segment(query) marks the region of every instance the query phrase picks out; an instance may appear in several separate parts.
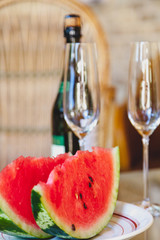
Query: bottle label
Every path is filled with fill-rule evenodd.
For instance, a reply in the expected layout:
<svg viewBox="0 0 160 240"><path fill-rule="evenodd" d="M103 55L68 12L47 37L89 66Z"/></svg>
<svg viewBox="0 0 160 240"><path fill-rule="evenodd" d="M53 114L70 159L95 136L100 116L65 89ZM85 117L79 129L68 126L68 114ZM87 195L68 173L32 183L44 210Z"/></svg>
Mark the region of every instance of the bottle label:
<svg viewBox="0 0 160 240"><path fill-rule="evenodd" d="M57 155L65 153L64 136L59 136L53 135L51 149L51 156L52 156L56 157Z"/></svg>

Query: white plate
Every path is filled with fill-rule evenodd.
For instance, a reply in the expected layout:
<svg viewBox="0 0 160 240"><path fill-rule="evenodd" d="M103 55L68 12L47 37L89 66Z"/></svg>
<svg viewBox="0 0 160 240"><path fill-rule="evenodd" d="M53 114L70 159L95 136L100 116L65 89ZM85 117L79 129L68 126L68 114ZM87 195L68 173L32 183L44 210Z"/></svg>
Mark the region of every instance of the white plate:
<svg viewBox="0 0 160 240"><path fill-rule="evenodd" d="M120 202L121 201L117 201L116 207L113 215L109 223L105 229L97 236L91 239L94 240L119 240L130 239L135 236L143 232L149 228L152 224L153 222L153 218L151 214L145 210L132 204Z"/></svg>
<svg viewBox="0 0 160 240"><path fill-rule="evenodd" d="M109 223L105 229L98 235L95 237L91 239L94 240L119 240L130 239L135 236L143 232L149 228L152 224L153 222L153 218L151 214L145 210L132 204L117 201L116 207L113 215ZM19 238L13 237L3 234L0 237L4 237L1 239L8 240L17 240L21 238ZM54 240L61 240L58 238L51 238Z"/></svg>

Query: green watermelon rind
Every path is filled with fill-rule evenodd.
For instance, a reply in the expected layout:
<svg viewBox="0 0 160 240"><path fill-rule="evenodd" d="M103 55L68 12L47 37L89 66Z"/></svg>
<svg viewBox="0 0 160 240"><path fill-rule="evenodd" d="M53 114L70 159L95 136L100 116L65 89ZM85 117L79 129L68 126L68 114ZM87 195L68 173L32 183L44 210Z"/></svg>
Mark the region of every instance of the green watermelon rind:
<svg viewBox="0 0 160 240"><path fill-rule="evenodd" d="M45 209L43 204L42 203L41 198L41 194L38 187L36 187L38 186L34 187L31 194L32 204L33 214L36 221L36 222L41 229L45 232L53 236L56 236L60 238L64 238L65 236L65 239L73 239L72 237L67 234L56 225L50 217L46 210Z"/></svg>
<svg viewBox="0 0 160 240"><path fill-rule="evenodd" d="M35 207L36 209L37 202L41 207L40 213L41 211L45 211L45 216L48 215L47 218L50 219L49 224L46 224L45 227L43 226L44 216L42 218L41 214L34 214L35 219L37 223L44 232L52 234L55 236L67 239L66 235L66 231L67 233L68 238L80 238L78 239L89 238L95 236L105 228L112 216L116 205L118 193L119 184L120 170L120 162L119 151L119 147L116 147L112 149L112 154L114 161L114 177L115 177L113 189L112 198L110 201L110 206L108 206L108 209L107 218L105 213L98 225L97 224L96 222L95 226L92 226L92 234L88 229L86 234L86 231L83 235L81 232L78 235L76 230L76 236L75 236L73 231L64 229L65 222L64 224L56 219L55 215L53 213L52 215L52 210L50 206L47 202L45 198L43 196L43 192L41 187L39 184L34 187L32 191L32 206L33 212L36 212ZM38 194L38 202L36 199L36 194ZM61 228L61 236L59 236L59 232Z"/></svg>
<svg viewBox="0 0 160 240"><path fill-rule="evenodd" d="M21 229L11 221L11 220L0 208L0 232L2 232L11 236L13 236L17 237L17 236L22 238L26 238L35 239L33 238L35 237L31 236Z"/></svg>
<svg viewBox="0 0 160 240"><path fill-rule="evenodd" d="M20 219L16 213L12 210L10 206L0 194L0 206L1 212L0 217L2 224L0 227L0 232L3 232L13 236L28 238L50 238L51 236L43 231L37 227L37 229L36 229L33 227L32 227ZM26 230L26 231L24 230L25 228ZM5 224L4 226L2 225ZM11 217L8 217L9 216Z"/></svg>

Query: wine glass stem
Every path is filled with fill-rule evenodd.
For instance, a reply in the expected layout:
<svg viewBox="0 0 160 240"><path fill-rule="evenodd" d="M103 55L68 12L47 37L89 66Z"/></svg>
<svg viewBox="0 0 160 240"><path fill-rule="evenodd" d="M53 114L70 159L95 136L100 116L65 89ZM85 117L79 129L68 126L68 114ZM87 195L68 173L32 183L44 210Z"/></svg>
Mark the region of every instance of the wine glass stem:
<svg viewBox="0 0 160 240"><path fill-rule="evenodd" d="M85 142L84 138L80 139L79 140L80 150L84 151L85 149Z"/></svg>
<svg viewBox="0 0 160 240"><path fill-rule="evenodd" d="M149 162L149 138L148 136L144 136L142 137L143 151L143 174L144 190L144 201L145 201L149 202L148 191L148 178Z"/></svg>

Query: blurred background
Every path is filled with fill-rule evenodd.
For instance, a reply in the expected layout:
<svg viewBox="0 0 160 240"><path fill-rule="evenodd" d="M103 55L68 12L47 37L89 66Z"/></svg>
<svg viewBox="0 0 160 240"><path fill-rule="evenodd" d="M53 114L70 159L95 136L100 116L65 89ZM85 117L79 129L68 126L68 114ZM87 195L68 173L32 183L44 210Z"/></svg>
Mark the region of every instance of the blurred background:
<svg viewBox="0 0 160 240"><path fill-rule="evenodd" d="M99 128L100 146L107 147L111 147L116 145L120 145L121 165L121 171L126 171L142 168L142 150L141 137L131 125L127 116L127 89L130 46L130 41L147 40L159 41L160 37L160 0L88 0L45 0L37 1L1 0L0 3L0 168L3 167L21 154L25 155L46 156L50 155L51 139L51 109L56 97L63 67L63 56L64 46L63 29L64 15L70 13L78 13L82 18L82 27L83 41L96 41L98 48L98 61L100 77L101 99L102 104ZM160 166L160 128L157 128L150 138L150 168L154 168Z"/></svg>
<svg viewBox="0 0 160 240"><path fill-rule="evenodd" d="M159 13L160 9L160 1L156 0L130 0L132 1L124 0L82 0L82 2L86 3L92 8L100 22L106 34L106 37L109 44L110 54L110 61L112 84L117 87L120 87L121 91L119 91L118 96L119 102L123 102L126 101L127 93L128 70L128 66L130 46L130 42L135 41L159 41L160 37L160 17Z"/></svg>

